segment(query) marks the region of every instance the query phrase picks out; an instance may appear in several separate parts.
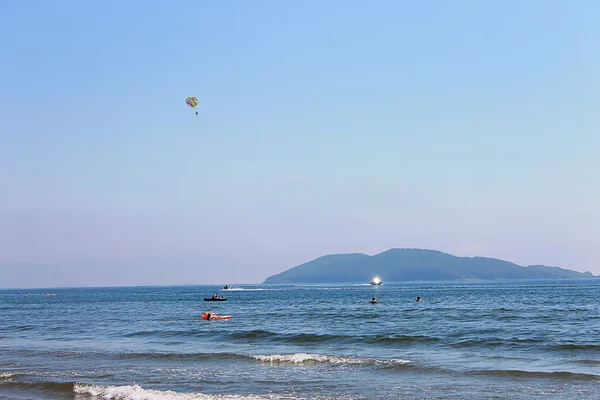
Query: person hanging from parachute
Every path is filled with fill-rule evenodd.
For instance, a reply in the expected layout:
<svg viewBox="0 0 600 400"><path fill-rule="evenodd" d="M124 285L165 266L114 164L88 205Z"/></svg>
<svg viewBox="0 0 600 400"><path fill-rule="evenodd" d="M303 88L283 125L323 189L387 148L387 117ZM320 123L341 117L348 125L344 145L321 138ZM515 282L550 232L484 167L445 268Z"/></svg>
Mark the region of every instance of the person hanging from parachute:
<svg viewBox="0 0 600 400"><path fill-rule="evenodd" d="M192 96L188 97L187 97L186 101L187 105L193 108L195 108L198 104L199 102L197 98L198 97ZM195 111L196 115L198 115L198 111L196 109Z"/></svg>

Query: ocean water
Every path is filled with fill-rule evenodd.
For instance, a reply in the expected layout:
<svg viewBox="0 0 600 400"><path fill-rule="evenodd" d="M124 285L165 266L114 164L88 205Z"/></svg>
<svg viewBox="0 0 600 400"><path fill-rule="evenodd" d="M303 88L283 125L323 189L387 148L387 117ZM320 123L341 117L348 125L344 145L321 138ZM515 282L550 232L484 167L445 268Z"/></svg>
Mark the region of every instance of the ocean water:
<svg viewBox="0 0 600 400"><path fill-rule="evenodd" d="M232 285L232 291L213 286L0 290L0 399L324 399L600 399L600 279L569 281L523 281L451 283L424 283L338 286ZM228 321L206 321L199 319L204 310L232 316ZM202 301L217 291L229 299L225 302ZM374 295L380 302L374 305L366 303Z"/></svg>

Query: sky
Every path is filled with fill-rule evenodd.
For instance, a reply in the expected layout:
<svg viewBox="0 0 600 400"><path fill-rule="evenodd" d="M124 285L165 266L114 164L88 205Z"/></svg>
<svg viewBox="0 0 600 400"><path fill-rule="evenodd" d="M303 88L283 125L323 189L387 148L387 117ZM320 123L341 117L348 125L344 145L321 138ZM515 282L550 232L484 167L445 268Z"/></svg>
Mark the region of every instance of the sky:
<svg viewBox="0 0 600 400"><path fill-rule="evenodd" d="M0 97L0 264L43 264L48 276L34 283L19 268L0 279L0 287L62 284L78 269L82 274L109 264L154 260L154 266L133 277L106 267L105 274L88 284L259 283L269 276L325 254L360 252L370 254L401 247L436 249L460 256L489 256L525 265L544 264L600 274L600 51L600 2L580 0L575 7L564 1L381 1L332 0L225 2L191 1L82 1L3 0L0 7ZM184 103L187 95L199 97L198 115Z"/></svg>

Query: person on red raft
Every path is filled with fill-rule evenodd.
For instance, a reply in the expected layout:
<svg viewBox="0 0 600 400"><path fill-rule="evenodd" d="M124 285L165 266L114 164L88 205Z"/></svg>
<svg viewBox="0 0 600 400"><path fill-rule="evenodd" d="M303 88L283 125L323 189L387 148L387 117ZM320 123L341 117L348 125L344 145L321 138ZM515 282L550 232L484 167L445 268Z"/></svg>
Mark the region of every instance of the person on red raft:
<svg viewBox="0 0 600 400"><path fill-rule="evenodd" d="M201 319L206 320L224 320L229 319L232 317L228 315L226 316L219 316L212 312L205 312L201 317Z"/></svg>
<svg viewBox="0 0 600 400"><path fill-rule="evenodd" d="M209 312L208 313L204 313L202 316L202 319L207 320L216 319L216 315L215 317L214 314L213 314Z"/></svg>

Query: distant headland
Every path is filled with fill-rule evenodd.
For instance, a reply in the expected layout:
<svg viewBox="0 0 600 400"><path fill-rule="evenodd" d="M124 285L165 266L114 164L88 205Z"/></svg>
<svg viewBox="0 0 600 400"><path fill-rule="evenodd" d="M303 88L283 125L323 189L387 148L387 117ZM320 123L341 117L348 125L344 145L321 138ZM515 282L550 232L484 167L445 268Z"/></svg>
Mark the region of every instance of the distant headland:
<svg viewBox="0 0 600 400"><path fill-rule="evenodd" d="M584 273L561 268L541 265L523 266L497 259L481 257L460 257L434 250L416 249L392 249L372 256L359 253L326 255L267 278L263 284L319 284L369 283L376 274L385 282L428 281L504 280L521 279L574 279L595 278L589 271Z"/></svg>

